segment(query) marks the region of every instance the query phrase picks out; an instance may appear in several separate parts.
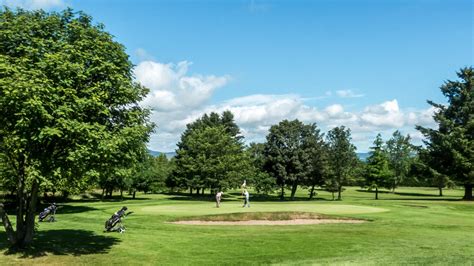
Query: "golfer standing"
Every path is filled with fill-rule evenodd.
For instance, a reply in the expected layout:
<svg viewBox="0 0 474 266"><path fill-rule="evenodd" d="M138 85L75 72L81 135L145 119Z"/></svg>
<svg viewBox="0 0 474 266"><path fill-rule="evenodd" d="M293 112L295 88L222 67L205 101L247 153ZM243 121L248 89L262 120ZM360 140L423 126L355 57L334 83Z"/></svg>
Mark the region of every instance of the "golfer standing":
<svg viewBox="0 0 474 266"><path fill-rule="evenodd" d="M220 206L220 204L223 192L221 191L219 192L217 192L216 195L216 207L219 208Z"/></svg>
<svg viewBox="0 0 474 266"><path fill-rule="evenodd" d="M244 203L243 207L245 207L247 204L247 207L250 207L249 198L249 193L245 188L243 193L244 199Z"/></svg>

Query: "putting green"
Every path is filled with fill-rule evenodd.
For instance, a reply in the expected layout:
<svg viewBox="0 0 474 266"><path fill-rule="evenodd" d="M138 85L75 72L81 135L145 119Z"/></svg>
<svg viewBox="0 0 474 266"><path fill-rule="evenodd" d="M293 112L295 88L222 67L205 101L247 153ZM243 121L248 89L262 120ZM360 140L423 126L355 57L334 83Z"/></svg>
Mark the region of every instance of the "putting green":
<svg viewBox="0 0 474 266"><path fill-rule="evenodd" d="M243 208L241 203L233 202L224 202L219 209L211 202L194 202L192 203L181 203L161 205L151 206L147 206L140 209L139 212L148 214L165 215L173 215L184 216L217 214L243 212L273 212L284 211L307 212L312 212L331 215L358 214L372 213L388 211L387 209L376 207L341 204L323 204L311 202L306 203L302 202L280 202L264 203L256 202L249 208Z"/></svg>

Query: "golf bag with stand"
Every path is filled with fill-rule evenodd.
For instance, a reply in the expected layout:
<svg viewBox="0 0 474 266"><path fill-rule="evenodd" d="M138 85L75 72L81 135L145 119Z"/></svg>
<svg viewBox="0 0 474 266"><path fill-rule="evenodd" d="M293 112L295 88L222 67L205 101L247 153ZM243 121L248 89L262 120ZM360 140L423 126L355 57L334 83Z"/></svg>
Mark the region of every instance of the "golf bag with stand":
<svg viewBox="0 0 474 266"><path fill-rule="evenodd" d="M112 215L112 217L105 222L105 230L106 232L110 232L117 231L121 233L125 232L125 227L122 223L122 218L126 216L125 211L126 213L127 207L124 206L118 211Z"/></svg>
<svg viewBox="0 0 474 266"><path fill-rule="evenodd" d="M48 221L50 222L54 222L56 221L55 216L55 212L56 214L57 207L55 203L52 203L49 207L45 208L39 215L39 221L42 222L45 218L49 216Z"/></svg>

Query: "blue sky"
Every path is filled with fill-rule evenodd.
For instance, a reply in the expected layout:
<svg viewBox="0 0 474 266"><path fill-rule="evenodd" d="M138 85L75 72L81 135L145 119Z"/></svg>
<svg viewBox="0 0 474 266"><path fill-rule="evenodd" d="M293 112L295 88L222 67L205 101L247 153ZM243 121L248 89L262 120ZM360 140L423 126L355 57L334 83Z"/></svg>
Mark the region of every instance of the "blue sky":
<svg viewBox="0 0 474 266"><path fill-rule="evenodd" d="M31 0L0 0L2 4L30 9L39 8L58 10L68 6L92 15L95 21L103 23L119 42L125 45L134 63L137 80L151 88L151 95L143 104L155 109L153 119L159 126L149 145L152 150L172 151L185 125L206 112L229 109L233 111L247 141L263 141L269 126L282 120L297 118L308 123L316 123L324 132L337 125L344 124L352 129L353 141L361 152L367 151L376 134L380 132L387 139L396 128L412 136L415 143L420 143L421 135L413 129L415 124L434 126L430 116L434 110L426 103L426 99L444 102L439 87L445 79L455 79L458 68L473 65L473 1L463 0L440 1L416 0L358 1L179 1Z"/></svg>

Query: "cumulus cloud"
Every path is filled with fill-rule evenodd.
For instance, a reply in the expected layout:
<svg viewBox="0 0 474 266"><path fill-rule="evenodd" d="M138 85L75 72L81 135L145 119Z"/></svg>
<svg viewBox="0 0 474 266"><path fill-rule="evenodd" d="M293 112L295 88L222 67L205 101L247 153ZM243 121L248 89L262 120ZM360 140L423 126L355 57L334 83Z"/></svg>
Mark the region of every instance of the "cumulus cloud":
<svg viewBox="0 0 474 266"><path fill-rule="evenodd" d="M150 95L141 104L153 108L152 119L158 126L157 132L151 137L150 148L161 151L171 151L175 149L181 135L187 124L194 121L205 113L216 112L221 113L226 110L231 111L247 142L260 142L264 141L270 127L285 119L298 119L306 123L316 123L321 130L325 132L337 126L344 125L352 129L353 143L362 151L367 151L377 133L381 133L385 137L389 138L393 131L398 129L404 132L413 134L414 141L420 143L422 136L414 131L414 125L433 126L432 116L435 111L433 107L425 109L401 108L396 99L390 100L355 110L347 111L341 103L335 103L324 106L314 106L307 103L308 98L295 94L257 94L238 97L212 104L208 103L216 89L225 86L231 79L227 76L203 75L192 75L188 74L191 63L184 61L174 64L165 64L153 61L144 61L135 68L135 74L137 81L151 89Z"/></svg>
<svg viewBox="0 0 474 266"><path fill-rule="evenodd" d="M340 90L336 91L337 96L338 96L342 98L355 98L362 97L365 95L363 94L357 94L355 93L351 90Z"/></svg>
<svg viewBox="0 0 474 266"><path fill-rule="evenodd" d="M379 126L384 127L384 126L391 127L402 127L406 121L406 116L399 110L398 102L395 98L394 100L385 102L380 104L366 107L361 115L361 120L369 125Z"/></svg>
<svg viewBox="0 0 474 266"><path fill-rule="evenodd" d="M343 113L344 109L343 109L342 105L338 104L334 104L325 108L326 113L331 117L336 117Z"/></svg>
<svg viewBox="0 0 474 266"><path fill-rule="evenodd" d="M41 9L48 10L54 8L61 8L67 5L66 4L63 0L0 0L0 6L4 5L13 8L19 7L20 8L31 10L37 9Z"/></svg>
<svg viewBox="0 0 474 266"><path fill-rule="evenodd" d="M188 69L192 63L185 61L180 62L177 64L165 64L153 61L143 61L136 67L134 71L137 81L150 89L150 94L142 104L155 110L162 111L171 111L193 109L198 107L205 103L211 96L216 89L227 84L230 78L227 76L218 76L210 75L206 76L200 75L187 75Z"/></svg>

